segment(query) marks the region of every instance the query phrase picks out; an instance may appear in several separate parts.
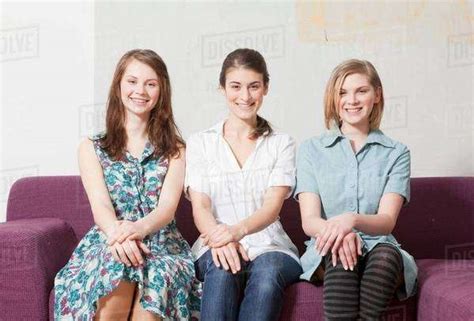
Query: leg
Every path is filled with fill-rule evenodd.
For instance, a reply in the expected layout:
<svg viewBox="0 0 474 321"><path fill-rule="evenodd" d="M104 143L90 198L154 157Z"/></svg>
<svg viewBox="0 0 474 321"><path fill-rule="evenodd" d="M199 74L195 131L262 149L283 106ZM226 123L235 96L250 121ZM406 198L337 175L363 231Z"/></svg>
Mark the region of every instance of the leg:
<svg viewBox="0 0 474 321"><path fill-rule="evenodd" d="M103 321L107 320L120 321L127 321L130 312L136 285L137 284L125 281L121 281L116 289L108 295L103 297L99 299L98 303L98 307L95 318L96 321Z"/></svg>
<svg viewBox="0 0 474 321"><path fill-rule="evenodd" d="M359 313L359 263L354 267L354 271L349 270L345 270L340 261L333 268L331 254L324 256L323 261L325 266L323 295L324 309L324 315L326 320L336 320L340 321L351 320L356 320Z"/></svg>
<svg viewBox="0 0 474 321"><path fill-rule="evenodd" d="M209 249L204 255L200 257L196 263L196 272L199 280L204 281L202 301L201 302L201 320L212 321L220 321L224 320L228 321L237 320L242 283L242 278L241 274L233 274L221 268L216 267L212 259L211 251Z"/></svg>
<svg viewBox="0 0 474 321"><path fill-rule="evenodd" d="M150 312L143 309L140 303L140 295L138 287L136 287L135 293L135 297L133 301L133 304L131 314L130 321L162 321L162 319L153 313Z"/></svg>
<svg viewBox="0 0 474 321"><path fill-rule="evenodd" d="M402 258L399 252L394 246L382 244L378 244L371 252L367 254L365 269L362 275L361 281L360 298L360 317L364 320L379 320L387 307L394 294L402 274L403 266Z"/></svg>
<svg viewBox="0 0 474 321"><path fill-rule="evenodd" d="M246 284L244 298L240 307L239 320L244 321L256 320L261 321L271 321L278 320L282 305L284 291L285 287L292 283L297 281L302 271L301 266L292 258L288 255L280 252L269 252L259 256L253 261L248 264L248 280Z"/></svg>

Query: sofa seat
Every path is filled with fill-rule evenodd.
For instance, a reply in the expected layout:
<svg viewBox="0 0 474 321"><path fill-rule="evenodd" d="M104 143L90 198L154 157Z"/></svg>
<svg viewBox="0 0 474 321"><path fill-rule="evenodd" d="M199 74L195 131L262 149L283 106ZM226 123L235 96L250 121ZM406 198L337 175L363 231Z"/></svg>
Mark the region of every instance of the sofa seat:
<svg viewBox="0 0 474 321"><path fill-rule="evenodd" d="M474 260L452 260L430 259L416 260L419 268L418 311L418 321L474 321Z"/></svg>

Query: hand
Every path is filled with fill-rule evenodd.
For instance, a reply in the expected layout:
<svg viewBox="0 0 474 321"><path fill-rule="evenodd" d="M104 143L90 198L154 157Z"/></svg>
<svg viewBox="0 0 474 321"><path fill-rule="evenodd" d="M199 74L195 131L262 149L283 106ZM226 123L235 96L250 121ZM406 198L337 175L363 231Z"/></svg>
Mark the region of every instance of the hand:
<svg viewBox="0 0 474 321"><path fill-rule="evenodd" d="M326 255L330 248L334 249L338 249L340 244L342 240L347 234L351 232L354 225L354 213L343 213L345 214L338 215L327 220L324 228L321 234L317 235L317 238L315 243L316 251L320 253L322 256Z"/></svg>
<svg viewBox="0 0 474 321"><path fill-rule="evenodd" d="M215 248L211 248L211 252L214 264L218 267L222 266L227 272L230 268L233 274L239 272L241 268L239 253L243 260L248 261L250 260L244 248L241 243L235 242L231 242L221 247Z"/></svg>
<svg viewBox="0 0 474 321"><path fill-rule="evenodd" d="M117 221L116 226L108 230L109 231L107 240L107 244L111 246L112 245L117 242L120 243L124 242L126 239L133 240L143 240L148 233L143 223L139 220L134 222L126 220L121 221Z"/></svg>
<svg viewBox="0 0 474 321"><path fill-rule="evenodd" d="M113 245L109 246L109 249L113 256L116 261L121 262L125 264L129 267L132 265L136 267L143 264L144 261L140 249L147 255L151 253L147 246L141 241L127 240L122 243L115 242Z"/></svg>
<svg viewBox="0 0 474 321"><path fill-rule="evenodd" d="M203 234L199 237L203 238L203 245L207 245L213 248L221 247L231 242L239 242L245 235L245 233L240 225L236 224L237 225L217 224L211 231Z"/></svg>
<svg viewBox="0 0 474 321"><path fill-rule="evenodd" d="M338 256L345 270L349 269L353 272L354 267L357 263L358 256L362 255L362 242L358 234L354 232L351 232L343 238L341 246L335 250L332 251L332 262L333 266L336 266Z"/></svg>

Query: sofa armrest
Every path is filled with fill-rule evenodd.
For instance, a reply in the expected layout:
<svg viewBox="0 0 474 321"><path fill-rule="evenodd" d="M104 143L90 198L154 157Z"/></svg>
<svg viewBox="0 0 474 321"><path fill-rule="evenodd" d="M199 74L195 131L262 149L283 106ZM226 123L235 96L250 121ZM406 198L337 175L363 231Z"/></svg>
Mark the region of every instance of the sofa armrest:
<svg viewBox="0 0 474 321"><path fill-rule="evenodd" d="M6 320L48 320L48 301L50 292L53 287L55 275L67 262L77 243L77 239L71 226L62 219L52 218L40 218L36 219L26 219L11 221L0 224L0 297L2 316Z"/></svg>

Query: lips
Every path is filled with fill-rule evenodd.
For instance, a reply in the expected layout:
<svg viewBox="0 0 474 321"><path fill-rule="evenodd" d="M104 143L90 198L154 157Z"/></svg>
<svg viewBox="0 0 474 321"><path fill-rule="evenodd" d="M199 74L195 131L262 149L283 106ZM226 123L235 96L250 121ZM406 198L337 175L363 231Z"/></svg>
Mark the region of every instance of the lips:
<svg viewBox="0 0 474 321"><path fill-rule="evenodd" d="M364 108L360 107L357 107L353 108L344 108L344 110L350 114L354 114L359 112Z"/></svg>
<svg viewBox="0 0 474 321"><path fill-rule="evenodd" d="M135 104L141 106L145 105L149 100L150 99L136 98L130 98L132 97L128 98Z"/></svg>

